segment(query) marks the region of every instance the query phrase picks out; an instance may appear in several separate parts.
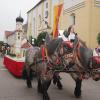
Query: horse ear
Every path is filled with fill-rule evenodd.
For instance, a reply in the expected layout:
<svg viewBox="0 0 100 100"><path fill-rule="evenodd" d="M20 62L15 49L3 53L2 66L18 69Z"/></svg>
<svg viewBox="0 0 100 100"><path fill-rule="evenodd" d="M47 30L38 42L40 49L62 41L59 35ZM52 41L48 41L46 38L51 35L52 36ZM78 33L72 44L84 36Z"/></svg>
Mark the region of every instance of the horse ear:
<svg viewBox="0 0 100 100"><path fill-rule="evenodd" d="M49 33L46 33L45 42L48 44L52 39L52 38Z"/></svg>

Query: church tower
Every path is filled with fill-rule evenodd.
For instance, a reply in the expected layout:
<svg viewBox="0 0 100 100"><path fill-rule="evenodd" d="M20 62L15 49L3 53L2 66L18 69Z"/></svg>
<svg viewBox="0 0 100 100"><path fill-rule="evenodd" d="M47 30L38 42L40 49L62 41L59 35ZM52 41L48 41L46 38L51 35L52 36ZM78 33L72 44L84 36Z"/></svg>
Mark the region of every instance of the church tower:
<svg viewBox="0 0 100 100"><path fill-rule="evenodd" d="M21 51L21 43L23 35L23 23L24 19L20 16L22 15L20 13L19 17L16 18L16 34L15 32L16 36L16 41L15 45L16 51L15 49L16 55L20 55Z"/></svg>
<svg viewBox="0 0 100 100"><path fill-rule="evenodd" d="M16 30L18 30L22 31L22 29L23 21L24 21L22 17L21 18L21 14L20 13L19 17L16 18Z"/></svg>

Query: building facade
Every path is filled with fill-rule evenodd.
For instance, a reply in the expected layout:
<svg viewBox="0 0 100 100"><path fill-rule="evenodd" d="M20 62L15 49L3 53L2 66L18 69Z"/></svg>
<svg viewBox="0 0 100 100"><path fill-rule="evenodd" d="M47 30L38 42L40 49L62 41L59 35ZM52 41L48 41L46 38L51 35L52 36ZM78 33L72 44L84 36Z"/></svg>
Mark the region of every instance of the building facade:
<svg viewBox="0 0 100 100"><path fill-rule="evenodd" d="M59 24L59 30L63 30L68 29L69 26L73 24L75 25L75 31L81 39L85 41L88 46L93 48L96 47L97 43L97 36L100 31L100 24L99 20L100 16L100 0L41 0L37 5L27 12L28 16L28 32L27 36L31 35L36 38L41 31L47 31L48 29L47 25L49 25L51 29L50 28L51 33L53 29L54 10L53 10L55 5L58 5L63 3L63 9L60 17Z"/></svg>

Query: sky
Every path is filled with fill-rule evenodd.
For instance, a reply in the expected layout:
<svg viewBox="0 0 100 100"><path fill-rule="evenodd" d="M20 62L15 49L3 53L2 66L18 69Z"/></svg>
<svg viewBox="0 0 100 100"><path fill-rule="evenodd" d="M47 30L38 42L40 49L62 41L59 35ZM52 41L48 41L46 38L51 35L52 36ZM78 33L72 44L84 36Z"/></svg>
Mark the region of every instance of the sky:
<svg viewBox="0 0 100 100"><path fill-rule="evenodd" d="M3 40L4 40L4 31L6 30L11 31L15 30L16 26L16 17L18 17L20 13L21 10L21 15L24 19L24 23L28 22L27 21L27 11L28 11L33 7L35 7L33 6L37 4L35 3L37 3L41 0L1 0L0 5L0 41Z"/></svg>

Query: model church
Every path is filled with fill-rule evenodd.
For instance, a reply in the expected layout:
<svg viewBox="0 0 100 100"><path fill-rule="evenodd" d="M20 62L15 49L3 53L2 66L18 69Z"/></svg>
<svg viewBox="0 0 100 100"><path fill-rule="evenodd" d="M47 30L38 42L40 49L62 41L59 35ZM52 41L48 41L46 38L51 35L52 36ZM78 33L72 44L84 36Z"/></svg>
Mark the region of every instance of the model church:
<svg viewBox="0 0 100 100"><path fill-rule="evenodd" d="M15 54L16 56L16 57L20 58L25 56L25 53L26 49L32 46L28 41L27 43L26 35L24 31L25 29L23 27L23 23L24 19L20 16L22 15L20 13L19 17L16 18L16 29L13 31L5 31L6 42L7 42L10 47L8 48L10 48L9 52L11 53L9 54Z"/></svg>

